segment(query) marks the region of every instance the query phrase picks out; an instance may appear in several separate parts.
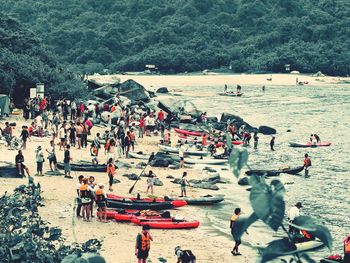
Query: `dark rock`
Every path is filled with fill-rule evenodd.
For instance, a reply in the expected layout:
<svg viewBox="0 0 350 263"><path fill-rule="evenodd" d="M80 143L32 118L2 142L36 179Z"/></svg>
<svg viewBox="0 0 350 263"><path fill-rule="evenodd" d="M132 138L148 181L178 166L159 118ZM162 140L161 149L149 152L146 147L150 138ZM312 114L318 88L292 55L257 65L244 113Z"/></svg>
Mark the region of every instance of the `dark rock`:
<svg viewBox="0 0 350 263"><path fill-rule="evenodd" d="M212 174L202 180L203 182L207 182L217 180L221 181L220 180L220 175L219 173L216 173Z"/></svg>
<svg viewBox="0 0 350 263"><path fill-rule="evenodd" d="M247 177L242 177L244 178L240 178L238 182L239 185L244 186L249 185L249 178Z"/></svg>
<svg viewBox="0 0 350 263"><path fill-rule="evenodd" d="M202 182L201 180L196 179L193 179L189 180L189 183L192 184L198 184Z"/></svg>
<svg viewBox="0 0 350 263"><path fill-rule="evenodd" d="M120 180L116 179L118 178L113 178L113 184L121 183L120 182Z"/></svg>
<svg viewBox="0 0 350 263"><path fill-rule="evenodd" d="M56 170L52 171L49 171L45 172L45 175L54 176L61 176L65 174L61 172L58 170L54 171Z"/></svg>
<svg viewBox="0 0 350 263"><path fill-rule="evenodd" d="M136 168L141 169L142 169L148 165L144 162L141 162L137 164L136 167Z"/></svg>
<svg viewBox="0 0 350 263"><path fill-rule="evenodd" d="M204 167L203 170L205 170L209 172L213 172L211 173L216 172L218 172L216 170L210 167Z"/></svg>
<svg viewBox="0 0 350 263"><path fill-rule="evenodd" d="M130 174L123 174L123 176L128 178L130 180L137 180L138 179L138 175L137 175L134 173Z"/></svg>
<svg viewBox="0 0 350 263"><path fill-rule="evenodd" d="M99 80L93 79L89 79L87 83L90 90L98 89L99 88L107 85L114 86L118 85L120 82L120 78L115 76L112 77L108 79L103 79Z"/></svg>
<svg viewBox="0 0 350 263"><path fill-rule="evenodd" d="M180 164L176 162L172 163L174 164L169 165L169 168L172 169L179 169L180 168Z"/></svg>
<svg viewBox="0 0 350 263"><path fill-rule="evenodd" d="M244 123L244 120L240 117L239 116L228 113L222 113L220 120L220 122L227 123L228 120L230 120L230 122L239 123Z"/></svg>
<svg viewBox="0 0 350 263"><path fill-rule="evenodd" d="M181 178L176 178L172 181L171 182L175 184L180 184L181 180Z"/></svg>
<svg viewBox="0 0 350 263"><path fill-rule="evenodd" d="M174 179L174 176L170 175L166 176L167 179ZM169 167L170 167L170 166L169 165Z"/></svg>
<svg viewBox="0 0 350 263"><path fill-rule="evenodd" d="M230 169L226 168L221 168L222 171L228 171Z"/></svg>
<svg viewBox="0 0 350 263"><path fill-rule="evenodd" d="M132 101L137 101L142 100L140 101L148 102L150 98L147 92L143 86L133 80L130 79L122 83L117 86L121 95L126 97Z"/></svg>
<svg viewBox="0 0 350 263"><path fill-rule="evenodd" d="M149 96L150 98L154 98L157 97L155 93L156 92L150 91L148 91Z"/></svg>
<svg viewBox="0 0 350 263"><path fill-rule="evenodd" d="M230 180L226 179L222 179L222 178L216 183L225 184L230 183Z"/></svg>
<svg viewBox="0 0 350 263"><path fill-rule="evenodd" d="M150 163L150 166L155 167L168 167L169 165L169 161L164 159L154 159L156 160L152 160Z"/></svg>
<svg viewBox="0 0 350 263"><path fill-rule="evenodd" d="M291 132L292 130L291 129L287 129L286 133L287 132Z"/></svg>
<svg viewBox="0 0 350 263"><path fill-rule="evenodd" d="M155 186L163 186L163 182L157 178L155 178L154 183Z"/></svg>
<svg viewBox="0 0 350 263"><path fill-rule="evenodd" d="M214 123L218 122L218 118L216 117L207 117L207 122Z"/></svg>
<svg viewBox="0 0 350 263"><path fill-rule="evenodd" d="M212 190L219 190L219 187L217 185L213 185L207 182L203 183L195 184L191 185L193 184L190 185L194 188L198 188Z"/></svg>
<svg viewBox="0 0 350 263"><path fill-rule="evenodd" d="M157 93L161 93L166 94L164 93L169 93L169 92L168 88L164 87L160 87L162 88L158 88L156 92Z"/></svg>

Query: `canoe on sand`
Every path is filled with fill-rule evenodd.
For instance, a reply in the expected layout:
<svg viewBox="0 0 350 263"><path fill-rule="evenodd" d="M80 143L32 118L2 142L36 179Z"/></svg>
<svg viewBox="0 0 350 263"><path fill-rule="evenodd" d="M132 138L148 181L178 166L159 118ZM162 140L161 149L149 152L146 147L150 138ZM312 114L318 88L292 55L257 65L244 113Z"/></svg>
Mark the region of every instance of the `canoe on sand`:
<svg viewBox="0 0 350 263"><path fill-rule="evenodd" d="M184 229L197 228L200 224L200 222L198 221L194 221L178 220L174 220L172 221L141 221L140 224L141 226L146 225L147 225L151 228L156 229Z"/></svg>
<svg viewBox="0 0 350 263"><path fill-rule="evenodd" d="M162 202L146 202L142 201L122 200L118 200L107 198L107 207L110 208L124 209L135 210L149 210L147 209L154 210L164 210L171 209L175 207L172 202L168 201Z"/></svg>
<svg viewBox="0 0 350 263"><path fill-rule="evenodd" d="M174 153L178 154L179 152L179 148L172 147L163 145L158 145L161 150L165 152ZM191 150L187 150L184 152L188 155L201 156L205 156L209 154L207 151Z"/></svg>
<svg viewBox="0 0 350 263"><path fill-rule="evenodd" d="M135 197L127 197L119 196L114 194L108 193L107 196L107 198L114 200L130 200L140 202L162 202L171 201L174 207L181 207L187 205L187 203L186 201L181 199L167 200L156 198L142 198L138 199Z"/></svg>
<svg viewBox="0 0 350 263"><path fill-rule="evenodd" d="M193 197L181 197L180 199L186 201L188 205L210 205L217 204L223 201L224 201L224 195L214 195L216 196L209 195L205 195L207 196ZM179 199L178 197L169 197L165 196L164 199L170 201Z"/></svg>

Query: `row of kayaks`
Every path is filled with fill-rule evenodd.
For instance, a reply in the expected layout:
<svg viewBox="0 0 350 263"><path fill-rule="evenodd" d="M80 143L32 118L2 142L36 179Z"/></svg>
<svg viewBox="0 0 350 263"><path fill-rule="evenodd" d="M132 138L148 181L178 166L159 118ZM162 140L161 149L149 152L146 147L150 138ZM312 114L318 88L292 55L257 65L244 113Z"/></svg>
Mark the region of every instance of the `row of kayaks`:
<svg viewBox="0 0 350 263"><path fill-rule="evenodd" d="M197 228L200 224L200 222L196 220L186 220L182 218L171 217L168 211L161 213L160 210L166 210L181 207L185 205L211 205L219 203L224 200L224 196L222 195L213 196L209 195L196 198L192 197L180 197L148 198L124 197L109 193L107 196L107 218L115 220L119 222L131 222L138 225L147 225L151 228L158 229L184 229Z"/></svg>
<svg viewBox="0 0 350 263"><path fill-rule="evenodd" d="M219 203L224 200L224 195L217 195L213 196L209 195L198 197L176 197L152 198L147 198L125 197L116 195L108 193L107 198L107 207L112 208L120 209L143 210L151 209L152 210L164 210L181 207L187 205L211 205Z"/></svg>
<svg viewBox="0 0 350 263"><path fill-rule="evenodd" d="M181 218L172 217L169 212L160 213L155 211L149 210L107 210L107 218L115 220L119 222L130 222L142 226L147 225L151 228L156 229L187 229L196 228L200 226L200 222L196 220L188 220ZM99 212L96 213L99 215Z"/></svg>

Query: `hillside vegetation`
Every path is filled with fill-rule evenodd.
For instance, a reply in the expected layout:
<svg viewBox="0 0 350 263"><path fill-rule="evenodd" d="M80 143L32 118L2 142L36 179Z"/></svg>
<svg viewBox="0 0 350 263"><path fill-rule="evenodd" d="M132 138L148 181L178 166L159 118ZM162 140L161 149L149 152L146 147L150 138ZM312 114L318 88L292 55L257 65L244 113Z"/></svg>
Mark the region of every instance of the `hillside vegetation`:
<svg viewBox="0 0 350 263"><path fill-rule="evenodd" d="M162 72L183 72L232 66L232 72L285 72L284 64L291 64L291 68L305 72L321 72L332 75L345 75L350 73L350 1L346 0L165 0L59 0L18 0L14 1L0 0L2 10L17 18L38 35L59 58L61 62L68 63L86 71L107 68L114 71L144 70L145 64L156 64Z"/></svg>

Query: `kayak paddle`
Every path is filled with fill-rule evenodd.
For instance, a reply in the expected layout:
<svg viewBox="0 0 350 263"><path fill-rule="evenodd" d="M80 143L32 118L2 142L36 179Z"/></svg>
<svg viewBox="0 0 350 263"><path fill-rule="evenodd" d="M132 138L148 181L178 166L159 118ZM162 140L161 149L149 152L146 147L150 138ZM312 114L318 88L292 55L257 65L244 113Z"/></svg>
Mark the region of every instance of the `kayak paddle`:
<svg viewBox="0 0 350 263"><path fill-rule="evenodd" d="M138 177L134 184L129 190L129 194L131 194L134 189L134 188L136 184L140 178L141 176L144 172L147 167L154 158L154 153L152 152L151 156L150 156L147 164L142 171Z"/></svg>

